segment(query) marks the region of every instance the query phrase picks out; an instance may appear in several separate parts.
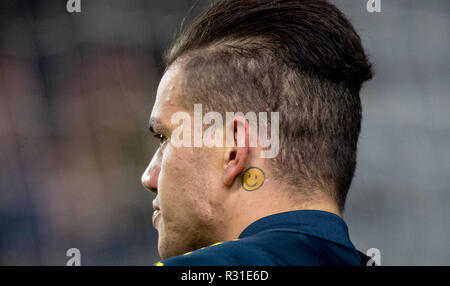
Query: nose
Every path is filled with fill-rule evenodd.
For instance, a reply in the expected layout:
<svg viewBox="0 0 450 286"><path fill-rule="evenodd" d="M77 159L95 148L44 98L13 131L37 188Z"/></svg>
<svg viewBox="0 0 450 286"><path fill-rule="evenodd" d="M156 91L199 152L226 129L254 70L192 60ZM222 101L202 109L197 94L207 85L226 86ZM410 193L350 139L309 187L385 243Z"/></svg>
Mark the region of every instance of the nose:
<svg viewBox="0 0 450 286"><path fill-rule="evenodd" d="M158 179L160 171L160 155L161 157L159 150L158 150L153 157L151 161L144 172L141 178L141 182L144 187L148 190L151 191L156 194L158 193Z"/></svg>

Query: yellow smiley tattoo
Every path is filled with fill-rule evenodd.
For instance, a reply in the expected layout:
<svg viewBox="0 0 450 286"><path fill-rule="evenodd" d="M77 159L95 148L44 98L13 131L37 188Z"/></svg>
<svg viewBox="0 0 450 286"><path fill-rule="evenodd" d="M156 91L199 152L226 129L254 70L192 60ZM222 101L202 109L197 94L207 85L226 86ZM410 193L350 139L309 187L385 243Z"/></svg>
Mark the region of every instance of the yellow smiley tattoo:
<svg viewBox="0 0 450 286"><path fill-rule="evenodd" d="M249 191L253 191L259 188L263 185L265 178L264 172L260 169L256 167L250 167L244 171L242 178L242 185L245 190Z"/></svg>

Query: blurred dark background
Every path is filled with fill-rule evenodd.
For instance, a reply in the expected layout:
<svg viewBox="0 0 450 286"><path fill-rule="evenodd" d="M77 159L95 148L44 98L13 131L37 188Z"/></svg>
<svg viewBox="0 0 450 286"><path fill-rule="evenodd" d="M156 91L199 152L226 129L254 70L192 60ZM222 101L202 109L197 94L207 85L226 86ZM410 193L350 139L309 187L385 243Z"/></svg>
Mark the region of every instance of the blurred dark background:
<svg viewBox="0 0 450 286"><path fill-rule="evenodd" d="M82 265L149 265L157 261L157 234L151 225L153 195L140 186L140 177L158 144L149 134L147 123L160 77L163 71L161 56L185 18L185 25L212 1L174 0L81 0L81 13L67 13L65 0L1 0L0 5L0 265L65 265L67 249L75 247L81 250ZM378 248L381 253L381 265L450 265L450 16L450 0L381 0L382 13L368 13L365 0L332 1L352 20L375 66L376 77L364 87L361 96L364 108L356 174L348 199L345 215L353 242L363 252L370 248Z"/></svg>

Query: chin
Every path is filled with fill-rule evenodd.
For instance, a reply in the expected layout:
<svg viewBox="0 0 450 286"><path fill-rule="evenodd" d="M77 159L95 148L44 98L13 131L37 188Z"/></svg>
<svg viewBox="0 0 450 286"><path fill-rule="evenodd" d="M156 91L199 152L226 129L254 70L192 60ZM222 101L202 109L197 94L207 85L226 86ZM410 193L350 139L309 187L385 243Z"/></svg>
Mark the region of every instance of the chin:
<svg viewBox="0 0 450 286"><path fill-rule="evenodd" d="M173 242L171 243L165 240L161 240L161 237L158 242L158 252L161 259L166 259L175 256L181 255L187 252L182 249L181 248L177 243Z"/></svg>

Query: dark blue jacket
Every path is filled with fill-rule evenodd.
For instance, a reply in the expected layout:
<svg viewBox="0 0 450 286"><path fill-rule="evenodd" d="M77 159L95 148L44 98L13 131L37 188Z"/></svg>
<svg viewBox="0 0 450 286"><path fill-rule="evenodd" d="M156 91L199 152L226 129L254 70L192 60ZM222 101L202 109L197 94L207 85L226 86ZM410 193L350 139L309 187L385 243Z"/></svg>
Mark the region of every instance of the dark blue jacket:
<svg viewBox="0 0 450 286"><path fill-rule="evenodd" d="M314 210L301 210L275 214L260 219L250 225L242 232L237 240L216 243L212 245L180 256L172 257L154 264L158 266L239 266L315 265L365 265L369 259L366 255L356 250L349 237L347 225L342 218L329 212Z"/></svg>

